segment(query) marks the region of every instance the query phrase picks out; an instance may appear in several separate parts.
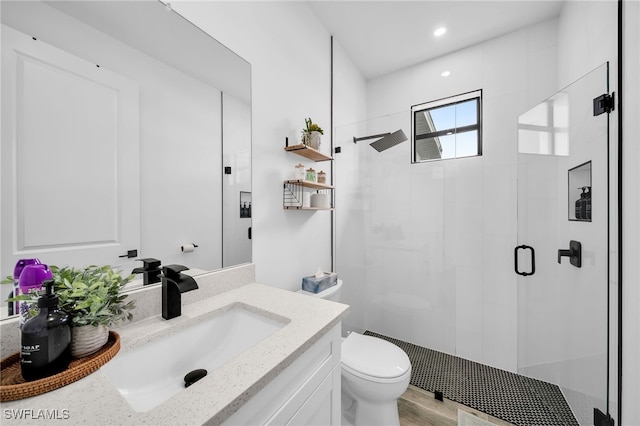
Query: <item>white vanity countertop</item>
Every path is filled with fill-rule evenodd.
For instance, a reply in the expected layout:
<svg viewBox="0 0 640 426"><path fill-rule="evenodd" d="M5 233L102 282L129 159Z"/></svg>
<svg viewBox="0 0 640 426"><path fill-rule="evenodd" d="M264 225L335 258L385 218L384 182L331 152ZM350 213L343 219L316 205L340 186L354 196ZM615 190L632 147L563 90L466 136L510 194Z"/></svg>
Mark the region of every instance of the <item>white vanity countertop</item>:
<svg viewBox="0 0 640 426"><path fill-rule="evenodd" d="M207 423L220 424L274 378L315 342L341 320L348 310L348 305L331 302L260 284L249 284L236 289L182 307L182 316L167 321L158 316L139 321L118 329L121 339L121 354L153 340L161 338L193 323L194 319L231 304L239 302L290 319L289 323L272 335L219 368L212 371L195 385L185 389L157 407L142 413L134 411L119 393L101 369L76 382L54 391L32 398L2 403L2 424L42 424L44 414L55 415L65 424L126 425L197 425ZM24 417L20 421L16 418L19 413ZM168 355L156 354L161 358Z"/></svg>

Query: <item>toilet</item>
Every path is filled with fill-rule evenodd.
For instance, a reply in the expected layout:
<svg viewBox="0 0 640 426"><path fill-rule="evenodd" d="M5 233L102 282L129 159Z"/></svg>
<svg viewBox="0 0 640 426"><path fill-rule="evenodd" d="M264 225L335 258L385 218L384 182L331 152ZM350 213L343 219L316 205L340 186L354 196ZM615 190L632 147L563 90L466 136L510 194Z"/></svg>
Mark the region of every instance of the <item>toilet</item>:
<svg viewBox="0 0 640 426"><path fill-rule="evenodd" d="M411 365L407 354L397 346L387 341L374 337L352 332L342 341L341 350L342 411L342 423L356 426L399 425L399 420L397 408L397 400L405 391L409 384L411 373ZM334 301L340 301L342 280L338 280L336 285L316 294L302 290L298 293Z"/></svg>

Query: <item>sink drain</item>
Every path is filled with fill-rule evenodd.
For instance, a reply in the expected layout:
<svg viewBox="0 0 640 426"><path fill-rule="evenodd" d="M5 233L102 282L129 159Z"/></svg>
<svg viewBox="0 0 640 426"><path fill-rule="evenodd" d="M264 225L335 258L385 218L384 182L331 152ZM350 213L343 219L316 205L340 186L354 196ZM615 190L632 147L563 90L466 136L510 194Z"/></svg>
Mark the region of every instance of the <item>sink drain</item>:
<svg viewBox="0 0 640 426"><path fill-rule="evenodd" d="M190 386L207 375L207 370L205 369L196 369L184 375L184 384L185 388Z"/></svg>

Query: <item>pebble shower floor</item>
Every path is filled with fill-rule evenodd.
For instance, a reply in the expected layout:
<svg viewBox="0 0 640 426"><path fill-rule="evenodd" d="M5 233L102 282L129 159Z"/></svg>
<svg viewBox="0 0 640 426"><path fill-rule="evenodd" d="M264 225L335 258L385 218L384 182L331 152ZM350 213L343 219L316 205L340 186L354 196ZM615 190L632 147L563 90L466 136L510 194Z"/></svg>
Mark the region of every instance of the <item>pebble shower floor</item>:
<svg viewBox="0 0 640 426"><path fill-rule="evenodd" d="M446 398L519 426L579 426L564 398L558 386L436 351L372 332L366 330L364 334L380 338L394 343L406 352L412 364L411 384L430 392L440 391Z"/></svg>

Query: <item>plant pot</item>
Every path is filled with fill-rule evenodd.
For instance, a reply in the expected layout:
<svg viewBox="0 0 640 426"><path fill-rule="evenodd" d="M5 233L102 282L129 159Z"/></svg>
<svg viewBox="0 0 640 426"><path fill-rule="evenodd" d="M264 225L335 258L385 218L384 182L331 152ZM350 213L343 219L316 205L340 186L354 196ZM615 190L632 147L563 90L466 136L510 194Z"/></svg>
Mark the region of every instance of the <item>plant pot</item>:
<svg viewBox="0 0 640 426"><path fill-rule="evenodd" d="M107 343L109 335L109 330L107 326L103 325L96 326L90 325L83 325L85 326L72 327L71 352L73 358L80 358L91 354L98 351Z"/></svg>
<svg viewBox="0 0 640 426"><path fill-rule="evenodd" d="M309 135L309 141L308 145L313 148L317 150L321 149L320 148L321 142L321 133L317 131L312 131Z"/></svg>

